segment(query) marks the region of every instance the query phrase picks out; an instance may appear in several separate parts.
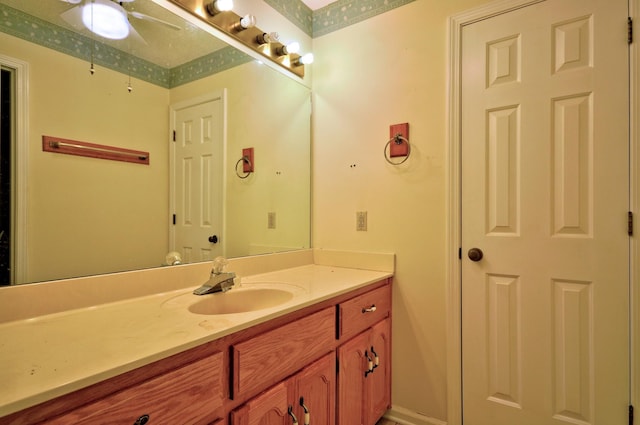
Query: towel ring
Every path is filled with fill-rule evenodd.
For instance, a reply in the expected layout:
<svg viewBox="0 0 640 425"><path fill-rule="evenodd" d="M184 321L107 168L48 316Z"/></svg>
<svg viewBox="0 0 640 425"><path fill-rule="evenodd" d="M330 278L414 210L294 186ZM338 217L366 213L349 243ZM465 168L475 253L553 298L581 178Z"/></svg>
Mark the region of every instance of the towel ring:
<svg viewBox="0 0 640 425"><path fill-rule="evenodd" d="M242 179L246 179L251 174L251 170L245 173L247 174L241 175L238 170L238 165L241 163L245 163L249 165L250 169L252 168L252 165L250 160L248 156L243 156L243 157L239 159L236 163L235 168L235 172L238 177Z"/></svg>
<svg viewBox="0 0 640 425"><path fill-rule="evenodd" d="M386 144L383 151L386 161L392 165L399 165L405 162L409 157L411 153L411 146L408 139L399 134L391 138ZM400 162L395 162L391 161L390 156L390 148L389 151L389 157L387 154L387 149L393 141L398 145L403 143L403 142L407 144L407 154Z"/></svg>

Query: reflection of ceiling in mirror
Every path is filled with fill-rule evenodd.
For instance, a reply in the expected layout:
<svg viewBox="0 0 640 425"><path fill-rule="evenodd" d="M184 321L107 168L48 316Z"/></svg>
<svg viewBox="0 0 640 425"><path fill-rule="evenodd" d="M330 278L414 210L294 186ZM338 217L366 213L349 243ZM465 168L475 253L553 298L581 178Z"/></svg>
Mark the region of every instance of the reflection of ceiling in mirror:
<svg viewBox="0 0 640 425"><path fill-rule="evenodd" d="M164 25L141 19L130 17L129 21L146 42L146 45L130 39L120 40L110 40L93 36L89 30L81 26L75 27L66 22L60 15L66 11L77 6L60 0L0 0L0 3L58 26L90 38L94 37L103 43L164 68L174 68L216 51L226 46L226 44L149 0L136 0L122 4L125 10L144 14L170 23L179 26L180 30L172 29Z"/></svg>

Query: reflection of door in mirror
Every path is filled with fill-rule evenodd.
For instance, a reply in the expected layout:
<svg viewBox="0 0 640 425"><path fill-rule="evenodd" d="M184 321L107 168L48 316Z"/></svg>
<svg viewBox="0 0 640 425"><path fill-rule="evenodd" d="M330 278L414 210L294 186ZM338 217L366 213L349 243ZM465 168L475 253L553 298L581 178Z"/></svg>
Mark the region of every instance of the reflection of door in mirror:
<svg viewBox="0 0 640 425"><path fill-rule="evenodd" d="M13 93L13 70L1 66L0 71L0 160L0 283L8 283L13 281L11 274L11 256L12 224L12 177L13 125L13 106L14 102Z"/></svg>
<svg viewBox="0 0 640 425"><path fill-rule="evenodd" d="M222 228L223 230L222 207L224 124L224 103L221 93L172 106L172 123L175 139L172 150L171 195L173 222L171 226L171 250L179 252L184 262L207 261L224 254Z"/></svg>

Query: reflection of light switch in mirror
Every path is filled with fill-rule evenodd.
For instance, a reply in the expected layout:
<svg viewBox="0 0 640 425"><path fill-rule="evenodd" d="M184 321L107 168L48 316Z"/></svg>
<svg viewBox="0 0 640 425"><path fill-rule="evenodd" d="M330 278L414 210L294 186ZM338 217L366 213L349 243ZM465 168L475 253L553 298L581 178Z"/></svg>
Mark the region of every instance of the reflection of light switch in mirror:
<svg viewBox="0 0 640 425"><path fill-rule="evenodd" d="M406 157L408 154L408 145L403 139L402 143L398 143L397 144L395 140L391 140L390 147L390 154L389 152L390 157ZM392 139L399 135L403 137L407 140L409 140L409 123L403 123L401 124L390 125L390 139Z"/></svg>
<svg viewBox="0 0 640 425"><path fill-rule="evenodd" d="M244 148L242 151L242 157L247 159L249 161L243 161L243 172L246 173L254 172L255 165L254 158L254 148Z"/></svg>
<svg viewBox="0 0 640 425"><path fill-rule="evenodd" d="M356 212L356 231L367 231L367 212L365 211L360 211Z"/></svg>
<svg viewBox="0 0 640 425"><path fill-rule="evenodd" d="M274 212L268 212L268 224L267 228L270 229L275 229L276 227L276 213Z"/></svg>

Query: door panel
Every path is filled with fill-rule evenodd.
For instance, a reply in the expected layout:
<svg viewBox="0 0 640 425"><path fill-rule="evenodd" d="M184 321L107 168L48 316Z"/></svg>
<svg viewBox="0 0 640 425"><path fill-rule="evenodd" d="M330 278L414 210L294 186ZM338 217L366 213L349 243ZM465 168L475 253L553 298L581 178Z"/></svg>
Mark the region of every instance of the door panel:
<svg viewBox="0 0 640 425"><path fill-rule="evenodd" d="M174 145L174 166L172 183L175 219L174 234L172 248L180 253L184 262L208 261L223 254L222 243L222 184L223 124L223 103L221 97L175 111L174 127L177 136Z"/></svg>
<svg viewBox="0 0 640 425"><path fill-rule="evenodd" d="M625 230L628 193L627 43L624 35L627 12L626 1L550 0L464 26L462 37L462 288L463 408L465 424L510 425L539 425L569 423L600 424L625 423L628 403L628 237ZM471 261L465 253L474 246L484 251L481 261Z"/></svg>

